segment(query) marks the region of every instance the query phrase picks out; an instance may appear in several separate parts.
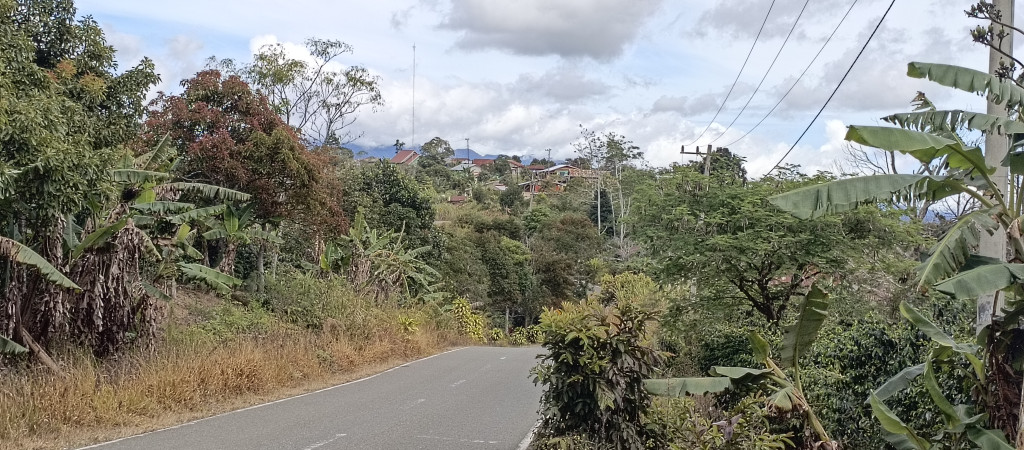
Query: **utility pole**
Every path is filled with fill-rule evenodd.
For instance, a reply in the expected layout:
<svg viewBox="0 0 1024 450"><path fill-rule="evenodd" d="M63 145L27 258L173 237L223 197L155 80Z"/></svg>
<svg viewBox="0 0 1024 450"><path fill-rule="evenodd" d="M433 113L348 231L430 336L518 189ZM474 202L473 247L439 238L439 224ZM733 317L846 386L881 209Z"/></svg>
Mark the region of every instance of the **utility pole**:
<svg viewBox="0 0 1024 450"><path fill-rule="evenodd" d="M416 133L415 129L416 123L415 113L416 97L416 47L415 43L412 47L413 51L412 91L412 139L410 143L412 145L416 145Z"/></svg>
<svg viewBox="0 0 1024 450"><path fill-rule="evenodd" d="M682 155L685 163L685 155L689 155L704 156L704 169L703 174L706 176L710 175L710 163L711 159L712 145L709 144L707 147L707 153L700 152L700 146L695 146L695 151L691 152L687 152L685 149L685 145L681 147L680 155Z"/></svg>
<svg viewBox="0 0 1024 450"><path fill-rule="evenodd" d="M471 162L470 153L470 151L469 138L464 138L464 139L466 142L466 149L467 153L466 154L467 158L467 162Z"/></svg>
<svg viewBox="0 0 1024 450"><path fill-rule="evenodd" d="M985 138L985 160L988 166L997 168L992 176L995 190L990 195L1007 197L1008 192L1009 169L1002 164L1008 152L1008 137L1004 134L990 131ZM1000 291L979 296L977 303L976 331L980 332L983 328L991 324L994 318L999 316L1004 300ZM992 23L997 38L991 43L995 48L990 48L989 63L989 73L994 75L1001 62L1013 64L1004 60L1000 52L1013 55L1013 30L1004 29L999 25ZM984 256L1006 261L1007 253L1007 241L1006 230L1001 227L993 234L981 233L979 253ZM1001 21L1013 27L1014 17L1014 0L994 0L994 5L1001 13ZM1004 118L1008 116L1006 106L988 101L987 114ZM1001 39L997 37L1005 32L1005 37ZM1005 79L1002 83L1010 83Z"/></svg>

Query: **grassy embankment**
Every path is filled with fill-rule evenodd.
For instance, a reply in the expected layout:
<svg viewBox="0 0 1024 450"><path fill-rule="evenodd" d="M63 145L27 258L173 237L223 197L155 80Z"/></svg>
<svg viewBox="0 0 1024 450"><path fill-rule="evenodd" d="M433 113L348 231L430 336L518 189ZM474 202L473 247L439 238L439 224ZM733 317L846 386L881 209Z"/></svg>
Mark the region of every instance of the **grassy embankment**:
<svg viewBox="0 0 1024 450"><path fill-rule="evenodd" d="M373 305L351 294L344 283L318 281L296 276L270 286L263 302L245 307L203 294L186 292L170 307L155 345L101 361L72 350L55 352L68 376L63 379L35 366L0 367L0 449L67 448L135 434L352 380L466 342L451 331L449 320L434 307L404 308Z"/></svg>

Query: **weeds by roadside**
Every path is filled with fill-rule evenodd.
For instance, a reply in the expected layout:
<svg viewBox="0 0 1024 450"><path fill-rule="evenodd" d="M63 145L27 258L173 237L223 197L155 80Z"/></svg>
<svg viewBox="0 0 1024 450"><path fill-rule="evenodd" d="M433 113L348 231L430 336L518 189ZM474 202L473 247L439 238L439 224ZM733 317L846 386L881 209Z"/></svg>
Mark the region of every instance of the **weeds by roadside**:
<svg viewBox="0 0 1024 450"><path fill-rule="evenodd" d="M246 307L213 299L203 306L202 295L176 307L190 311L169 324L162 339L154 348L127 353L116 360L101 361L79 352L64 351L60 359L69 377L59 378L33 367L9 368L0 381L0 449L57 448L117 437L172 424L175 418L187 420L326 385L368 370L430 354L465 341L447 328L442 314L433 307L404 308L368 305L351 295L349 291L319 280L292 278L264 303L252 303ZM414 319L418 325L412 330L403 325ZM284 297L285 289L297 287L305 285Z"/></svg>

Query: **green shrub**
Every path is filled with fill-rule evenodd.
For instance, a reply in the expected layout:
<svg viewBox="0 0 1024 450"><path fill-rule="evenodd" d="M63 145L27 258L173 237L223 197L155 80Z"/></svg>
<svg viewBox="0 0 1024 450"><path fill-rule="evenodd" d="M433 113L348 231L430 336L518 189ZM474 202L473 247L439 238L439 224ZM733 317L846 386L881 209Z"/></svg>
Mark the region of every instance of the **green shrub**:
<svg viewBox="0 0 1024 450"><path fill-rule="evenodd" d="M530 338L530 332L525 328L520 327L513 330L513 331L509 336L509 344L515 346L523 346L527 345L531 343Z"/></svg>
<svg viewBox="0 0 1024 450"><path fill-rule="evenodd" d="M699 344L694 355L694 362L700 376L706 376L713 366L738 367L759 367L759 362L754 359L749 337L751 329L746 327L739 327L728 325L718 325L705 330L704 338Z"/></svg>
<svg viewBox="0 0 1024 450"><path fill-rule="evenodd" d="M247 307L234 304L223 304L209 311L207 317L195 327L204 335L219 340L242 335L265 334L275 322L274 317L262 308L256 305L252 305Z"/></svg>
<svg viewBox="0 0 1024 450"><path fill-rule="evenodd" d="M500 342L504 341L506 337L505 335L505 331L499 328L492 328L488 333L487 337L489 341L494 342Z"/></svg>
<svg viewBox="0 0 1024 450"><path fill-rule="evenodd" d="M482 316L472 311L472 307L467 299L459 297L453 301L451 310L456 324L456 331L479 342L484 342L484 329L485 321Z"/></svg>
<svg viewBox="0 0 1024 450"><path fill-rule="evenodd" d="M928 352L929 339L904 320L893 324L881 318L870 316L862 319L839 322L823 329L809 356L803 372L807 394L815 403L821 420L834 438L842 442L846 448L882 448L886 445L880 425L865 402L870 393L905 368L924 362ZM885 404L912 428L924 433L937 428L939 420L938 412L923 386L917 381L909 391L901 393L887 400ZM947 370L940 370L938 374L945 394L954 404L968 402L970 395L961 379Z"/></svg>
<svg viewBox="0 0 1024 450"><path fill-rule="evenodd" d="M606 446L622 449L638 449L658 437L650 435L641 423L641 418L651 403L651 398L643 386L643 380L652 377L655 367L662 361L662 355L652 347L648 334L648 325L655 320L656 314L631 302L605 307L594 301L578 303L565 303L562 310L546 310L541 316L540 328L544 335L543 345L548 351L534 370L535 382L546 387L541 399L543 417L541 427L543 435L553 438L578 435L596 443L599 448Z"/></svg>
<svg viewBox="0 0 1024 450"><path fill-rule="evenodd" d="M771 430L772 424L763 406L766 401L765 397L753 396L741 400L737 406L728 412L718 411L713 408L701 407L693 397L681 398L657 398L645 416L645 426L652 433L661 437L662 443L651 441L648 448L666 448L674 450L708 449L725 450L762 450L792 448L794 444L790 433L776 433Z"/></svg>
<svg viewBox="0 0 1024 450"><path fill-rule="evenodd" d="M533 344L538 344L543 342L544 335L542 329L537 325L533 325L528 327L527 327L529 342Z"/></svg>
<svg viewBox="0 0 1024 450"><path fill-rule="evenodd" d="M657 289L656 283L647 275L630 272L614 275L606 274L601 277L599 283L601 290L598 296L600 300L603 304L613 304L620 300L624 301L643 302L647 301Z"/></svg>
<svg viewBox="0 0 1024 450"><path fill-rule="evenodd" d="M329 318L340 319L357 309L356 301L348 283L339 278L323 280L314 278L289 269L274 279L267 280L264 302L267 308L279 316L286 322L308 329L321 329L325 320Z"/></svg>

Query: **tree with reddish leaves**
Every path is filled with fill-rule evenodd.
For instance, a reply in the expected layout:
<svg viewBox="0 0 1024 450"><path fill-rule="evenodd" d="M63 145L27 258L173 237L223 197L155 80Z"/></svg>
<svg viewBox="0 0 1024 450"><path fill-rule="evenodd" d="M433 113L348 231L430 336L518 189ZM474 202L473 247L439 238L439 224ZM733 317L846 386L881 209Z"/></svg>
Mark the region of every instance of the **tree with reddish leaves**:
<svg viewBox="0 0 1024 450"><path fill-rule="evenodd" d="M182 82L184 90L180 95L159 94L149 105L143 133L137 143L138 151L143 152L166 135L178 150L181 160L177 167L177 175L189 180L221 186L251 194L255 203L254 220L259 223L288 221L299 224L313 240L340 234L348 227L341 210L341 186L332 172L332 165L325 155L307 150L294 130L278 116L263 95L253 91L247 83L237 76L223 76L218 70L206 70Z"/></svg>
<svg viewBox="0 0 1024 450"><path fill-rule="evenodd" d="M272 109L264 96L254 93L247 84L237 76L223 77L217 70L206 70L182 82L184 92L179 95L160 94L148 106L146 125L138 146L141 152L150 148L165 135L169 135L173 144L179 151L182 159L178 169L180 174L189 180L222 186L251 194L256 202L256 217L266 220L291 218L304 209L311 190L318 185L321 174L294 131Z"/></svg>

